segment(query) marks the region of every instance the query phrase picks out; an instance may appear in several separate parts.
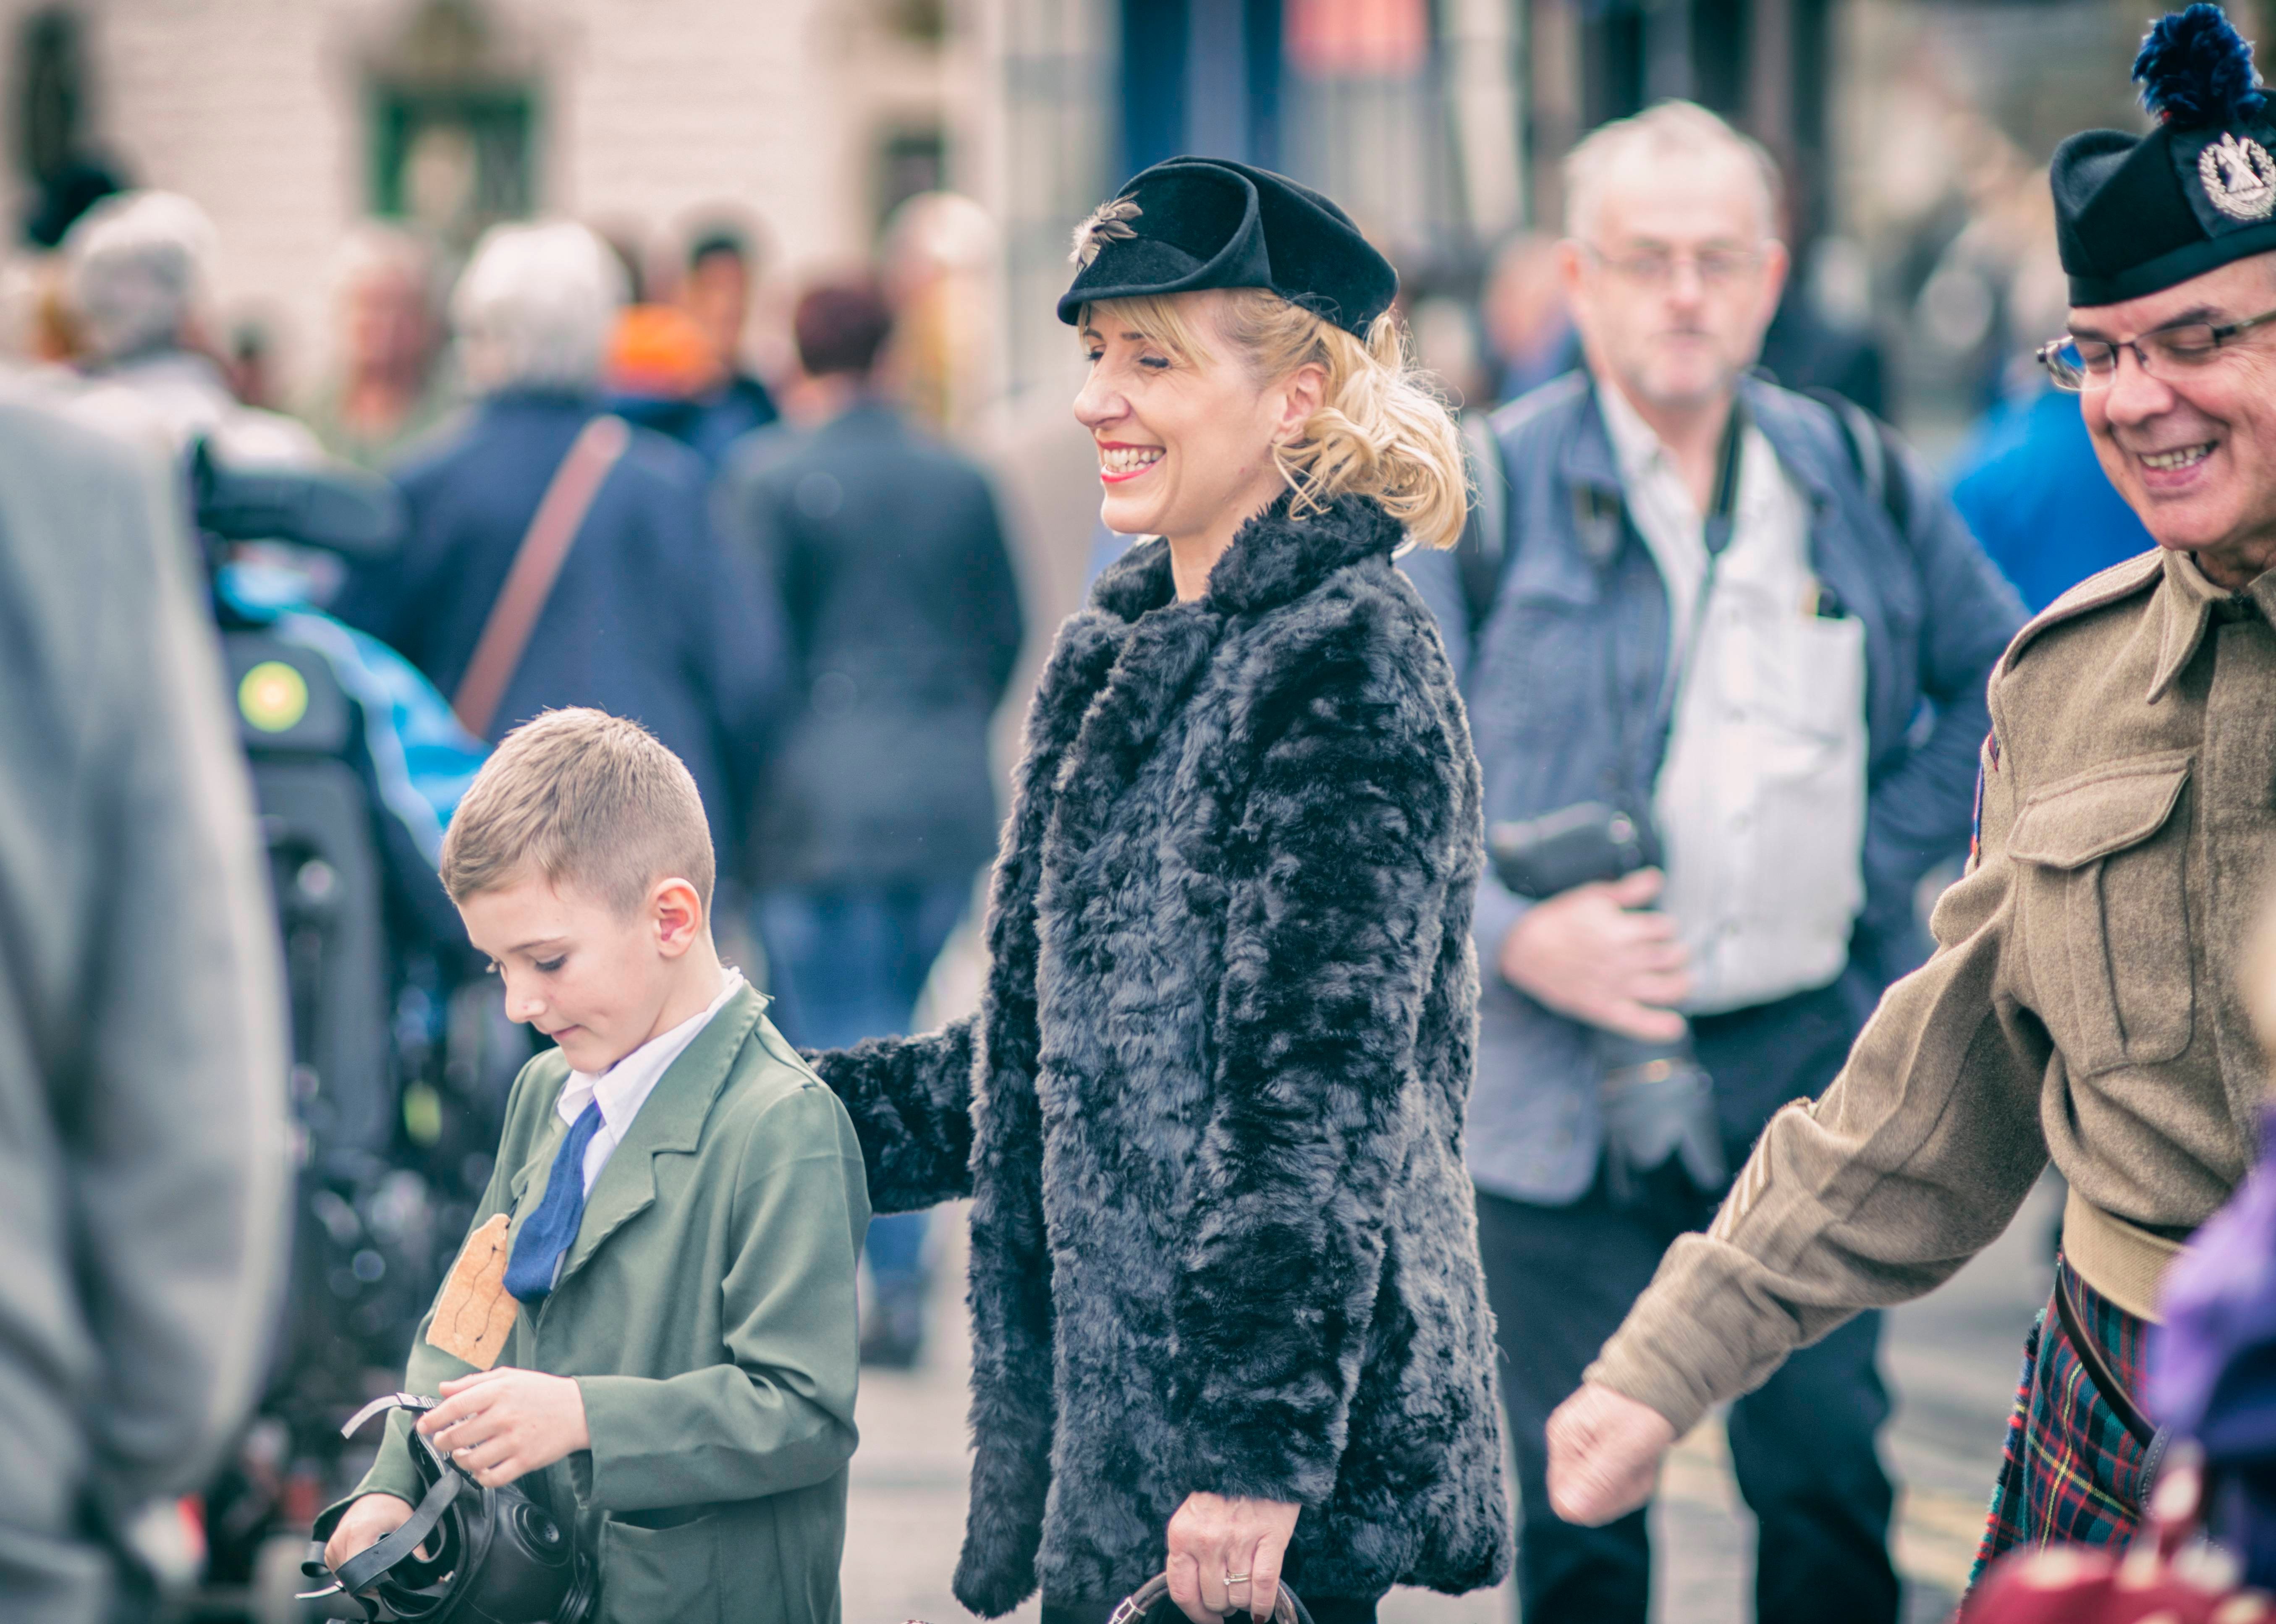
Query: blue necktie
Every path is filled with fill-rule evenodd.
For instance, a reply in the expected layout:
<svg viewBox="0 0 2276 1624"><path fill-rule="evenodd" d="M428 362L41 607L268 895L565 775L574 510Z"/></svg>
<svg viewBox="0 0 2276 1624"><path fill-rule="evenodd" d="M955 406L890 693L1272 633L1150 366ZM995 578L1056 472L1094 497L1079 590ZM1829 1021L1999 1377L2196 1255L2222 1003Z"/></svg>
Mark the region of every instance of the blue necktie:
<svg viewBox="0 0 2276 1624"><path fill-rule="evenodd" d="M505 1289L522 1303L534 1308L550 1294L563 1257L576 1238L585 1205L583 1164L586 1150L603 1120L596 1099L589 1103L571 1127L558 1152L541 1204L524 1223L515 1241L505 1276Z"/></svg>

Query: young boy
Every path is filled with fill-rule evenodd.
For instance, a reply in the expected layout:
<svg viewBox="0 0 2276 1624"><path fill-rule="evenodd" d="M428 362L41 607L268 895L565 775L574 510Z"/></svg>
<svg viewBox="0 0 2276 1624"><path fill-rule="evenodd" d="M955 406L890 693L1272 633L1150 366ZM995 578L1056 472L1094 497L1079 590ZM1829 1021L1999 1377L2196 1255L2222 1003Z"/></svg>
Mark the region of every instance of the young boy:
<svg viewBox="0 0 2276 1624"><path fill-rule="evenodd" d="M406 1388L445 1399L416 1425L484 1485L522 1479L598 1555L602 1620L704 1620L835 1624L858 1360L854 1273L869 1212L861 1158L846 1114L762 1016L762 999L718 961L707 922L715 865L701 799L686 767L638 725L591 709L546 713L505 737L455 813L442 853L442 876L474 942L504 978L507 1011L559 1046L526 1066L512 1092L496 1168L468 1244L411 1353ZM404 1414L398 1412L371 1472L316 1524L334 1569L407 1520L420 1491Z"/></svg>

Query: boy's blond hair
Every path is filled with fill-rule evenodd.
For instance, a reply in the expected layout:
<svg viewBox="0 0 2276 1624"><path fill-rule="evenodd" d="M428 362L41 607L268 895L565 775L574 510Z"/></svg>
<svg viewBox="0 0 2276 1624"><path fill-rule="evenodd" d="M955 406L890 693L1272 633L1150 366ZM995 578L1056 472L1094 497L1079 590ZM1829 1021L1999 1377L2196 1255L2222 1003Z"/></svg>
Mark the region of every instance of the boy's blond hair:
<svg viewBox="0 0 2276 1624"><path fill-rule="evenodd" d="M454 903L512 884L532 867L558 887L574 887L627 916L637 910L657 880L684 878L698 889L708 914L715 877L715 859L704 810L695 783L684 764L638 723L588 707L547 711L507 735L481 770L451 820L441 850L440 876Z"/></svg>

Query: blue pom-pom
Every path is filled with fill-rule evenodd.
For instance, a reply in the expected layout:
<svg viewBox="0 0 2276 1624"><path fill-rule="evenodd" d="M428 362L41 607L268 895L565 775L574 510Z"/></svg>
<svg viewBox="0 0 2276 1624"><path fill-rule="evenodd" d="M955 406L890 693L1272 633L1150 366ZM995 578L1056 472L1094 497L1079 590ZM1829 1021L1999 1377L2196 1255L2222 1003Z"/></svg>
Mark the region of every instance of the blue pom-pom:
<svg viewBox="0 0 2276 1624"><path fill-rule="evenodd" d="M2266 102L2252 64L2252 46L2239 34L2218 5L2200 1L2158 20L2145 38L2132 69L2144 107L2166 124L2185 128L2224 124L2259 115Z"/></svg>

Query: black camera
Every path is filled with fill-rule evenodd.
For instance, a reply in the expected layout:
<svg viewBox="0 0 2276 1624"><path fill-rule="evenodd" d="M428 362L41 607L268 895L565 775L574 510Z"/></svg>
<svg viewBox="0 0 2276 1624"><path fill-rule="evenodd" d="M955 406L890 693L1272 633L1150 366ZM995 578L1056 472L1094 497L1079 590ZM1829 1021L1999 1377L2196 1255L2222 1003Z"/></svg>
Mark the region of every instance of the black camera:
<svg viewBox="0 0 2276 1624"><path fill-rule="evenodd" d="M1601 1069L1609 1186L1615 1199L1626 1203L1639 1198L1639 1180L1675 1159L1702 1194L1718 1192L1729 1176L1713 1106L1712 1081L1696 1057L1689 1031L1669 1042L1651 1042L1596 1028L1591 1041ZM1488 830L1488 849L1497 876L1512 892L1537 902L1589 883L1608 883L1650 865L1656 856L1649 828L1618 807L1589 801L1527 820L1497 822Z"/></svg>

